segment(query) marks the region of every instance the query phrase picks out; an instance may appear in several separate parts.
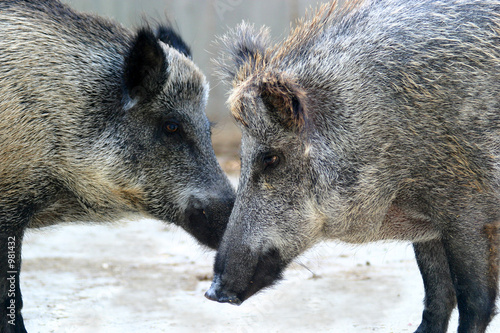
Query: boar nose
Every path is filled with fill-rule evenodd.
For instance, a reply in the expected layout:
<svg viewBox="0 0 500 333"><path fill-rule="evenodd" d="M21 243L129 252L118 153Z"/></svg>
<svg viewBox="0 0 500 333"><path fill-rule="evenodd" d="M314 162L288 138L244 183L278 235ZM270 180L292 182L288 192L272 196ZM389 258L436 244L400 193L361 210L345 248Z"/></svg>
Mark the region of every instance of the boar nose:
<svg viewBox="0 0 500 333"><path fill-rule="evenodd" d="M220 277L217 275L215 275L214 279L208 291L205 293L205 297L210 300L215 301L222 303L229 303L235 305L241 305L242 302L236 294L234 293L227 292L223 290Z"/></svg>
<svg viewBox="0 0 500 333"><path fill-rule="evenodd" d="M221 240L229 219L234 201L234 196L229 195L213 196L206 195L204 196L194 196L189 199L185 212L185 224L182 226L197 239L201 243L215 249L217 248Z"/></svg>
<svg viewBox="0 0 500 333"><path fill-rule="evenodd" d="M191 217L192 215L196 215L200 217L206 217L206 213L205 209L206 205L202 200L200 197L195 196L191 196L188 201L188 204L186 208L186 214L190 216Z"/></svg>

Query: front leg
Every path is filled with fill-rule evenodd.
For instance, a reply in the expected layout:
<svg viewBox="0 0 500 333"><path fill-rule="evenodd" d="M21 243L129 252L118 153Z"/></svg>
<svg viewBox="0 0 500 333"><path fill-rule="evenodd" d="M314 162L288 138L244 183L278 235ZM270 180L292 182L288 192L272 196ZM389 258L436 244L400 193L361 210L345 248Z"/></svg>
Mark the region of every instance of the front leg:
<svg viewBox="0 0 500 333"><path fill-rule="evenodd" d="M26 333L21 311L23 305L19 282L21 263L21 246L23 231L9 232L3 231L0 235L0 298L0 332L5 333Z"/></svg>
<svg viewBox="0 0 500 333"><path fill-rule="evenodd" d="M418 266L422 275L425 292L425 306L422 317L422 321L415 333L441 333L446 332L451 313L456 304L456 300L455 291L445 250L441 240L434 240L430 241L415 243L413 245Z"/></svg>

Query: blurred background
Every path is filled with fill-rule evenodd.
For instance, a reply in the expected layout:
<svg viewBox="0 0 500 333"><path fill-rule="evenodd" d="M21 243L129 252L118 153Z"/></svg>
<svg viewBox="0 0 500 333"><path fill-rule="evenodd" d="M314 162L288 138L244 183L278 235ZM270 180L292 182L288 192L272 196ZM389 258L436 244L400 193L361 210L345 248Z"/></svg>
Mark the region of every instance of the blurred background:
<svg viewBox="0 0 500 333"><path fill-rule="evenodd" d="M209 119L218 124L214 130L213 141L215 150L224 169L229 173L237 172L239 168L238 155L240 133L233 121L225 104L227 87L220 83L217 77L213 75L214 69L211 60L220 52L214 43L216 36L220 36L243 20L253 23L258 27L265 25L270 28L273 40L278 41L284 38L288 34L291 24L304 15L308 8L316 8L320 3L328 1L308 0L254 0L250 1L236 0L62 0L77 10L94 13L113 19L132 29L141 25L145 20L152 21L165 22L167 18L192 48L194 62L198 65L208 78L211 88L207 112Z"/></svg>

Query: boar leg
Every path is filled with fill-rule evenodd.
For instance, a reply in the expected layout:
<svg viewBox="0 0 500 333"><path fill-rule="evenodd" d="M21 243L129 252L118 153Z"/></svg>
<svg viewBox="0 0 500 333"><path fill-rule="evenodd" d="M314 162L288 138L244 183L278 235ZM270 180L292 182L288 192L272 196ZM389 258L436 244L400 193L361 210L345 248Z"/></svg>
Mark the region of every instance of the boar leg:
<svg viewBox="0 0 500 333"><path fill-rule="evenodd" d="M454 286L451 277L449 266L444 247L440 239L431 241L415 243L413 245L418 266L422 275L425 292L425 305L422 317L422 322L415 333L431 333L446 332L451 313L456 304L456 299Z"/></svg>
<svg viewBox="0 0 500 333"><path fill-rule="evenodd" d="M484 228L479 228L465 221L456 224L460 227L451 228L444 234L443 243L446 251L450 269L456 292L459 312L459 333L475 333L484 332L494 313L498 279L498 239L497 226L483 223Z"/></svg>
<svg viewBox="0 0 500 333"><path fill-rule="evenodd" d="M21 311L23 304L20 289L20 280L19 282L21 263L21 244L23 231L11 232L0 228L0 293L1 297L0 304L0 332L5 333L26 333Z"/></svg>

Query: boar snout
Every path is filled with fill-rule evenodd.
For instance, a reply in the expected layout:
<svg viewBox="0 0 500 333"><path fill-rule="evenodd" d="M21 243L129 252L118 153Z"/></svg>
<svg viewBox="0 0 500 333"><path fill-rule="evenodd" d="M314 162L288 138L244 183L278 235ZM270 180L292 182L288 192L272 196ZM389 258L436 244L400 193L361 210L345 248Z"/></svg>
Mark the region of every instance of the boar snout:
<svg viewBox="0 0 500 333"><path fill-rule="evenodd" d="M201 243L213 249L217 249L220 243L228 222L235 199L233 192L229 192L216 195L191 197L185 212L185 223L183 227L197 239Z"/></svg>
<svg viewBox="0 0 500 333"><path fill-rule="evenodd" d="M242 301L235 293L227 292L222 286L221 279L219 275L215 275L212 283L209 289L205 294L205 297L212 301L216 301L220 303L229 303L235 305L241 305Z"/></svg>
<svg viewBox="0 0 500 333"><path fill-rule="evenodd" d="M246 247L238 247L226 252L219 252L216 258L214 269L214 279L209 290L205 293L205 297L214 301L239 305L244 301L261 290L272 285L277 281L281 279L283 270L286 268L287 264L281 257L277 249L269 250L260 255L254 255ZM225 245L223 240L221 247Z"/></svg>

